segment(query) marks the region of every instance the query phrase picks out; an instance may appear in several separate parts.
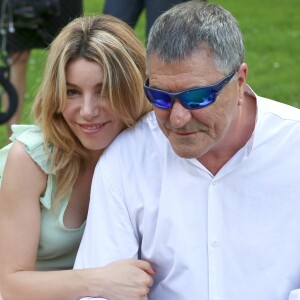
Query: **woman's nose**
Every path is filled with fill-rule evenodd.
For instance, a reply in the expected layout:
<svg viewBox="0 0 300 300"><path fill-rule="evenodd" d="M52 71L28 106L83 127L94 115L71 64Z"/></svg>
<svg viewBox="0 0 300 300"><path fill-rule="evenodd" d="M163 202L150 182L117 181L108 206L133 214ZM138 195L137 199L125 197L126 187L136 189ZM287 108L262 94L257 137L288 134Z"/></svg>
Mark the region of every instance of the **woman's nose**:
<svg viewBox="0 0 300 300"><path fill-rule="evenodd" d="M87 119L91 119L99 115L100 111L100 102L98 98L90 96L85 96L83 100L83 104L81 108L81 113L83 117Z"/></svg>

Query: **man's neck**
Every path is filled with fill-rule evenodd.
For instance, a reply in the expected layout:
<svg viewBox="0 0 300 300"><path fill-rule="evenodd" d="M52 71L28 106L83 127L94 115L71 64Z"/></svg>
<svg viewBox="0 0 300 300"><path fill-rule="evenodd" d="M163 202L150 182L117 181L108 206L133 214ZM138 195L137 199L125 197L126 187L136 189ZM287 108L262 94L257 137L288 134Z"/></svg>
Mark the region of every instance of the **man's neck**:
<svg viewBox="0 0 300 300"><path fill-rule="evenodd" d="M221 168L248 142L251 137L255 127L256 113L256 100L252 99L254 98L246 94L244 103L241 107L236 120L233 125L228 131L225 137L216 148L209 151L197 160L203 165L215 176Z"/></svg>

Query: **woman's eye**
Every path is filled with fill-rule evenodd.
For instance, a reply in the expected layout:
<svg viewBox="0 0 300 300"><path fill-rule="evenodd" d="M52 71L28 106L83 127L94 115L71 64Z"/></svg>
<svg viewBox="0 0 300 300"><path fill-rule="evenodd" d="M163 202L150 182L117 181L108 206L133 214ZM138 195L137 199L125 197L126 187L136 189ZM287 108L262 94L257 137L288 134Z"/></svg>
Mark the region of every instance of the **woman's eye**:
<svg viewBox="0 0 300 300"><path fill-rule="evenodd" d="M67 96L69 97L73 97L79 94L79 92L75 89L68 89L67 92Z"/></svg>

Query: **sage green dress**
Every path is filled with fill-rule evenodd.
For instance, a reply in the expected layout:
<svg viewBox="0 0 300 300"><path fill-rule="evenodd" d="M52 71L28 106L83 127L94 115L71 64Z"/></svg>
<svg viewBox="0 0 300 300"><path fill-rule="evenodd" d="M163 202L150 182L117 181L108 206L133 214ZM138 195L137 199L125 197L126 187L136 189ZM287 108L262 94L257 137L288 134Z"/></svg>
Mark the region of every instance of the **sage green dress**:
<svg viewBox="0 0 300 300"><path fill-rule="evenodd" d="M47 185L45 194L40 197L41 215L41 227L38 251L36 265L36 270L49 270L72 269L80 242L84 231L85 223L79 228L75 229L69 229L64 226L63 218L68 202L68 198L62 199L56 207L52 209L52 204L53 196L56 190L56 177L55 172L51 172L50 168L51 162L44 149L43 136L39 127L34 125L13 125L12 128L13 133L10 139L12 142L17 140L24 144L24 148L30 156L48 176ZM0 150L0 187L7 156L12 144L10 144ZM51 146L48 151L51 153Z"/></svg>

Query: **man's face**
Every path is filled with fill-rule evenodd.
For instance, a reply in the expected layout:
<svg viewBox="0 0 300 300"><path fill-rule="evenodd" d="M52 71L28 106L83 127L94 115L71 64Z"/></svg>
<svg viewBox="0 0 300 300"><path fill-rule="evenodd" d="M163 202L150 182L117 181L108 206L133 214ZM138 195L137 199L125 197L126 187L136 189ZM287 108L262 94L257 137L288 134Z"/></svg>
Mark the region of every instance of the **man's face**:
<svg viewBox="0 0 300 300"><path fill-rule="evenodd" d="M239 107L242 102L242 95L239 80L234 77L230 83L223 89L217 97L214 103L204 108L196 110L190 110L182 106L180 102L176 99L171 110L164 110L154 107L155 114L160 127L163 132L169 140L172 147L177 155L184 158L201 158L205 153L224 151L229 147L231 137L240 121L240 111ZM217 71L213 63L212 59L206 51L196 51L189 57L181 61L174 63L166 63L162 61L154 54L150 55L149 84L151 87L170 92L180 92L188 89L211 85L222 79L229 74L223 74Z"/></svg>

